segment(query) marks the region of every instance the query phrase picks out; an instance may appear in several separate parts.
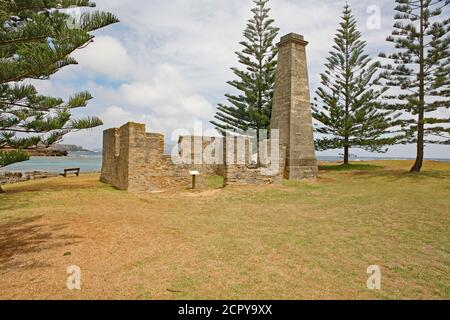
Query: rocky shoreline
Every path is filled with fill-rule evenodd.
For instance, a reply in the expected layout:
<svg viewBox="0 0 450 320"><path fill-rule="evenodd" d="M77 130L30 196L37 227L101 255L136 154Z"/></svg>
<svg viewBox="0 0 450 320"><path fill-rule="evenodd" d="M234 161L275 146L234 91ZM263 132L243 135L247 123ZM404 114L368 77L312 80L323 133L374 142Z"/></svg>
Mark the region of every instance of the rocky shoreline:
<svg viewBox="0 0 450 320"><path fill-rule="evenodd" d="M27 181L40 179L44 179L58 176L58 174L49 173L47 172L38 171L34 171L32 172L23 172L25 173L17 172L0 172L0 185L17 183Z"/></svg>
<svg viewBox="0 0 450 320"><path fill-rule="evenodd" d="M63 150L47 149L31 149L29 150L25 150L30 156L37 157L64 157L68 155L68 151Z"/></svg>
<svg viewBox="0 0 450 320"><path fill-rule="evenodd" d="M41 149L37 148L39 149L24 149L22 150L26 152L32 157L64 157L68 156L68 151L64 150L50 149ZM1 149L1 151L8 152L14 151L17 149L13 149L5 148L6 149Z"/></svg>

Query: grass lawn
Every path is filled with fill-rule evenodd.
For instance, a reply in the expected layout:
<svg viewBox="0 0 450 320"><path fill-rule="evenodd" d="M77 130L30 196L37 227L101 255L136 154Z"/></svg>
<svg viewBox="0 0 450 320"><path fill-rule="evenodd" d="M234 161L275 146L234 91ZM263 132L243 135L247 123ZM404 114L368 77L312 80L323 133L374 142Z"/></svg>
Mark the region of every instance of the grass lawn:
<svg viewBox="0 0 450 320"><path fill-rule="evenodd" d="M118 191L98 181L98 175L43 180L5 186L7 193L0 196L0 298L51 299L284 299L423 299L427 298L450 299L450 163L427 162L423 174L410 174L407 169L413 164L407 161L377 161L344 168L330 165L323 166L318 181L302 182L286 181L283 187L250 187L218 188L219 179L210 179L207 190L199 192L131 193ZM80 266L82 274L82 291L71 291L66 288L66 268L71 265ZM366 288L368 265L380 265L382 273L382 289L374 292Z"/></svg>

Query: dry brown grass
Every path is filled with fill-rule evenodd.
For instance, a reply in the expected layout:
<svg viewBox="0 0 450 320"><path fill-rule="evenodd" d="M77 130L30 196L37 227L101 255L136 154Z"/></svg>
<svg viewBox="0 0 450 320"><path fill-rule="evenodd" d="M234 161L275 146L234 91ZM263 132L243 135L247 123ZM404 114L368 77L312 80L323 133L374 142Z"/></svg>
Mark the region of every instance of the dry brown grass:
<svg viewBox="0 0 450 320"><path fill-rule="evenodd" d="M192 193L187 191L153 194L121 192L98 182L98 175L85 175L78 178L58 178L6 186L7 195L0 195L0 298L17 299L234 299L360 299L425 298L450 299L450 164L428 162L423 174L409 174L406 170L412 163L400 161L370 162L382 168L342 171L323 171L316 182L288 182L282 187L252 187L216 189L213 182L207 191ZM71 265L80 265L82 273L82 291L76 292L66 289L66 268ZM366 289L367 267L374 264L382 266L382 291L370 291Z"/></svg>

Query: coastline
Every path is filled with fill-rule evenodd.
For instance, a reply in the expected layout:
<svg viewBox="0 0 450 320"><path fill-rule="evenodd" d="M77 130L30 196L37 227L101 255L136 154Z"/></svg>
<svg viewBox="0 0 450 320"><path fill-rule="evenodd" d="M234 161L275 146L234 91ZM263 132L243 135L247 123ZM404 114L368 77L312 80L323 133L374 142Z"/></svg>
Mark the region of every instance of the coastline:
<svg viewBox="0 0 450 320"><path fill-rule="evenodd" d="M34 156L28 161L5 167L0 169L0 173L13 173L44 172L54 174L60 174L65 168L72 167L79 167L82 173L96 173L101 171L102 161L102 153L96 152L77 151L75 152L69 152L67 157L48 157ZM374 161L413 161L413 158L401 157L359 157L350 161L356 163ZM318 161L324 163L337 163L343 160L337 156L318 156ZM424 160L426 161L450 162L450 159L429 158Z"/></svg>

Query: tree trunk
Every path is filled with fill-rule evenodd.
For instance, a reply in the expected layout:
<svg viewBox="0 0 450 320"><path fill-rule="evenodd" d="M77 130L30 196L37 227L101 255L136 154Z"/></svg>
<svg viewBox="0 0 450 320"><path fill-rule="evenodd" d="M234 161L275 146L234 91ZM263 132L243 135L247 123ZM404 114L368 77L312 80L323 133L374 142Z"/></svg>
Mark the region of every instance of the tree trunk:
<svg viewBox="0 0 450 320"><path fill-rule="evenodd" d="M424 150L423 133L422 134L422 141L417 143L417 154L416 161L414 165L411 170L411 172L420 172L422 168L424 159ZM419 131L421 130L420 128ZM420 136L420 131L419 134ZM422 131L423 132L423 128Z"/></svg>
<svg viewBox="0 0 450 320"><path fill-rule="evenodd" d="M261 162L260 147L259 142L260 144L260 124L258 120L257 123L256 128L257 142L256 140L257 146L257 167L261 167ZM262 95L263 93L259 83L258 84L258 89L257 87L258 93L258 112L261 113L262 107ZM259 52L263 51L262 50L263 42L263 31L261 30L262 26L261 24L258 31L259 39ZM260 55L258 59L259 69L259 79L262 79L263 69L263 55ZM260 16L263 16L263 10L261 6L260 9Z"/></svg>
<svg viewBox="0 0 450 320"><path fill-rule="evenodd" d="M344 147L344 165L348 165L349 163L349 146L347 145L345 146Z"/></svg>
<svg viewBox="0 0 450 320"><path fill-rule="evenodd" d="M256 139L257 155L257 167L259 167L261 166L261 162L260 147L260 135L259 128L257 128L256 131Z"/></svg>
<svg viewBox="0 0 450 320"><path fill-rule="evenodd" d="M420 53L419 62L420 66L419 77L419 97L418 114L417 137L417 152L416 161L414 165L411 170L411 172L420 172L422 168L423 164L424 156L424 130L425 96L425 82L424 43L424 4L423 0L421 0L420 3L421 8L420 21Z"/></svg>
<svg viewBox="0 0 450 320"><path fill-rule="evenodd" d="M351 101L350 94L350 66L349 62L350 58L349 40L348 33L345 40L346 41L345 50L345 69L346 67L345 76L345 118L344 123L345 127L344 148L344 165L349 165L349 145L350 133L349 135L350 130L349 121L350 105Z"/></svg>

